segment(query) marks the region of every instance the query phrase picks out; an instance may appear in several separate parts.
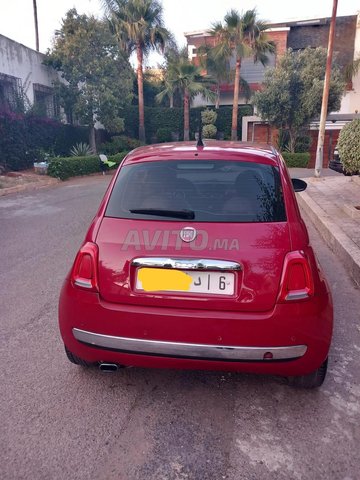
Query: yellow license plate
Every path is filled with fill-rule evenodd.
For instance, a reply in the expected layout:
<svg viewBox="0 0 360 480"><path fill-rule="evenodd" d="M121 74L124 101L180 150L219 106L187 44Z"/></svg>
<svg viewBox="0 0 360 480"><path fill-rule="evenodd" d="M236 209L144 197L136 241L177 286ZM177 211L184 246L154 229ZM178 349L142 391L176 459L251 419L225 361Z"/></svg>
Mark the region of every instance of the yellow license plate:
<svg viewBox="0 0 360 480"><path fill-rule="evenodd" d="M193 293L206 293L220 295L233 295L235 282L234 273L220 272L188 271L172 269L146 268L137 269L136 289L150 292L161 291L186 292Z"/></svg>

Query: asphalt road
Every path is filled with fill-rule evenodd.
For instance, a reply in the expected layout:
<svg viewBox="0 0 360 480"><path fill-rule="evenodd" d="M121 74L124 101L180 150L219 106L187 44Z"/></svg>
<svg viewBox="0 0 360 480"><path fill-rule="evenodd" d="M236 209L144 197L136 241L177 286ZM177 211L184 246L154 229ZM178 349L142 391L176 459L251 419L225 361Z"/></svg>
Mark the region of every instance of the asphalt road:
<svg viewBox="0 0 360 480"><path fill-rule="evenodd" d="M109 177L91 177L74 180L29 194L0 197L1 294L0 299L1 336L0 475L1 479L67 480L71 479L90 480L220 480L304 479L357 480L360 474L360 291L355 288L343 267L311 227L312 242L329 280L334 297L336 321L328 376L322 388L316 391L294 390L275 377L223 373L128 369L112 374L104 374L95 369L85 370L69 363L65 357L57 326L57 301L61 284L106 188Z"/></svg>

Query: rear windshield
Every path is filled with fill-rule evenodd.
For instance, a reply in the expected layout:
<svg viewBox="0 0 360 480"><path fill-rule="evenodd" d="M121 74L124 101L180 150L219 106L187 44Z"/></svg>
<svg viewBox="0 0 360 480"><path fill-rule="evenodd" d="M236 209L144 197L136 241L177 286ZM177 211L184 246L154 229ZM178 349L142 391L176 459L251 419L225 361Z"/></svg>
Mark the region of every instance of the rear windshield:
<svg viewBox="0 0 360 480"><path fill-rule="evenodd" d="M122 167L109 200L105 215L109 217L132 219L170 220L177 221L183 217L186 221L205 222L281 222L286 220L285 210L280 176L278 168L271 165L237 161L228 161L184 160L182 161L159 161L139 163Z"/></svg>

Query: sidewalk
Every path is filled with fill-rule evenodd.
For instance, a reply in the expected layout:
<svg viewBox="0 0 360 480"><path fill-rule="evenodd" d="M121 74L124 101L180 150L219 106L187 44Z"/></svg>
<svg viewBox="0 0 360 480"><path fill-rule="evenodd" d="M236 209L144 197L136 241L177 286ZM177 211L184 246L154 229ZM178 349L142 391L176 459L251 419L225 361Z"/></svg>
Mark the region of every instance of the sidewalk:
<svg viewBox="0 0 360 480"><path fill-rule="evenodd" d="M313 177L313 170L305 169L290 169L291 177L304 178L308 185L305 191L297 194L298 203L312 221L319 232L330 247L345 265L349 273L357 285L360 286L360 176L347 177L327 169L322 172L322 177L318 178Z"/></svg>
<svg viewBox="0 0 360 480"><path fill-rule="evenodd" d="M18 172L12 172L12 176L0 176L0 197L8 194L34 190L59 183L59 180L49 176L45 175L39 175L32 172L30 169L26 171Z"/></svg>

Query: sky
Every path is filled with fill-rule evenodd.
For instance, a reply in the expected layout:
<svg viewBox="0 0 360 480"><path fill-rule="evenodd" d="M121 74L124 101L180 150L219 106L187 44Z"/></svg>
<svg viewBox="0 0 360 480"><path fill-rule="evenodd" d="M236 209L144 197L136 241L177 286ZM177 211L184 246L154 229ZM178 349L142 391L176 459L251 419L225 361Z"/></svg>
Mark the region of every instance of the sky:
<svg viewBox="0 0 360 480"><path fill-rule="evenodd" d="M184 32L207 29L216 21L222 20L227 11L233 8L242 11L256 7L259 18L271 22L299 19L305 19L331 16L333 0L304 0L298 1L288 0L163 0L165 26L174 34L179 45L185 45ZM55 30L60 28L61 20L69 9L75 7L79 13L93 14L99 17L103 15L101 0L37 0L40 44L40 51L44 52L51 47L51 43ZM0 33L35 50L35 34L33 16L33 0L0 0L0 6L3 6L0 17ZM356 14L360 9L360 0L338 0L338 16ZM147 63L155 66L161 58L153 55Z"/></svg>

